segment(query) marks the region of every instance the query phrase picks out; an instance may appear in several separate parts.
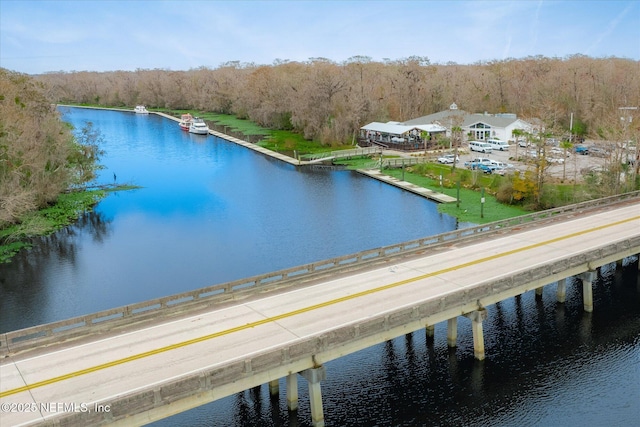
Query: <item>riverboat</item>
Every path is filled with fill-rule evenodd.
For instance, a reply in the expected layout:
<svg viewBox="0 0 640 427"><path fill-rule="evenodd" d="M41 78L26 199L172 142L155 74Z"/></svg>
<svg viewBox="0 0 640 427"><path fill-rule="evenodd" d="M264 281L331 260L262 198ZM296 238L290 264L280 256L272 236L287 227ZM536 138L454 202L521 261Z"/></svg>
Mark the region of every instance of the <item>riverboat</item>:
<svg viewBox="0 0 640 427"><path fill-rule="evenodd" d="M137 105L134 110L136 114L147 114L149 113L145 106L143 105Z"/></svg>
<svg viewBox="0 0 640 427"><path fill-rule="evenodd" d="M189 131L190 133L199 134L205 134L205 135L209 133L209 129L203 119L196 117L194 117L189 127Z"/></svg>
<svg viewBox="0 0 640 427"><path fill-rule="evenodd" d="M192 115L187 113L188 114L182 114L181 118L179 122L179 126L182 130L189 131L190 125L193 120L193 116Z"/></svg>

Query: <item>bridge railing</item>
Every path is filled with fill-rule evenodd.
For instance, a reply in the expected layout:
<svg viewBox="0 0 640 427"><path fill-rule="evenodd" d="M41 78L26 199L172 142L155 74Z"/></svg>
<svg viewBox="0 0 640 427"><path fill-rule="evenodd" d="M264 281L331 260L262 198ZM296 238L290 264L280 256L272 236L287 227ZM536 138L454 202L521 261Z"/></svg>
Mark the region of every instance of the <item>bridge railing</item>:
<svg viewBox="0 0 640 427"><path fill-rule="evenodd" d="M413 157L409 158L390 158L382 160L382 166L390 168L398 168L406 166L410 166L425 163L431 161L431 159L424 157Z"/></svg>
<svg viewBox="0 0 640 427"><path fill-rule="evenodd" d="M300 283L347 268L356 268L360 265L385 258L427 249L454 240L483 235L510 227L549 218L563 213L578 212L583 210L640 197L640 191L619 195L580 203L443 233L419 239L360 252L252 277L215 285L191 291L111 309L69 319L0 334L0 356L13 352L90 333L103 331L128 322L156 318L161 315L171 315L186 311L197 303L208 304L237 298L239 293L261 292L291 283Z"/></svg>
<svg viewBox="0 0 640 427"><path fill-rule="evenodd" d="M453 290L434 299L398 308L349 324L339 326L331 330L293 340L282 345L251 354L241 359L193 371L187 375L168 379L129 394L116 396L108 401L110 412L88 411L71 412L56 420L61 425L101 425L129 419L133 416L166 405L174 405L182 399L202 396L201 404L208 403L207 397L213 395L212 390L216 390L216 399L285 377L292 372L299 372L317 366L317 359L324 363L343 356L347 347L353 352L407 333L451 318L451 313L458 314L476 310L480 299L488 298L500 300L515 295L512 290L519 285L527 285L571 270L586 271L591 263L595 263L611 255L634 253L640 248L640 236L635 236L596 250L553 261L510 276L480 283L472 289ZM219 392L225 386L225 392Z"/></svg>

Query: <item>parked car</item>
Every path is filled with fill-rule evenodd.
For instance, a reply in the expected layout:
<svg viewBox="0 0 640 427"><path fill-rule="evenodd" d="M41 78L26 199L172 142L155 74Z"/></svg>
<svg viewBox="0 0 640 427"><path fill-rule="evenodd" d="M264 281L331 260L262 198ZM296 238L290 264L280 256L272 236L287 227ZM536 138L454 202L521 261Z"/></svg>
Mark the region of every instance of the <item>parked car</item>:
<svg viewBox="0 0 640 427"><path fill-rule="evenodd" d="M513 168L513 165L498 161L494 160L490 160L490 164L495 166L499 168Z"/></svg>
<svg viewBox="0 0 640 427"><path fill-rule="evenodd" d="M437 159L438 162L444 164L453 164L454 162L458 163L459 162L459 158L453 154L447 154L442 156Z"/></svg>
<svg viewBox="0 0 640 427"><path fill-rule="evenodd" d="M470 151L475 151L485 153L491 153L492 151L492 145L486 142L476 141L470 141L469 143L469 147Z"/></svg>
<svg viewBox="0 0 640 427"><path fill-rule="evenodd" d="M501 168L493 164L481 164L477 167L481 170L486 174L491 174L496 173L503 168Z"/></svg>
<svg viewBox="0 0 640 427"><path fill-rule="evenodd" d="M556 155L558 155L562 156L565 151L564 149L558 147L554 147L550 149L550 153ZM570 154L568 150L566 153L566 157L570 157Z"/></svg>
<svg viewBox="0 0 640 427"><path fill-rule="evenodd" d="M493 173L504 176L505 175L508 173L513 173L518 169L512 168L501 168L499 167L493 171Z"/></svg>
<svg viewBox="0 0 640 427"><path fill-rule="evenodd" d="M557 163L561 164L565 162L564 158L551 157L547 157L547 161L550 163Z"/></svg>
<svg viewBox="0 0 640 427"><path fill-rule="evenodd" d="M487 165L491 164L491 159L487 158L479 157L480 158L475 158L470 161L464 163L465 166L471 169L475 169L479 168L480 165Z"/></svg>
<svg viewBox="0 0 640 427"><path fill-rule="evenodd" d="M486 142L490 144L492 149L497 150L504 151L508 151L510 146L509 146L508 142L495 138L491 138L493 139L488 139Z"/></svg>
<svg viewBox="0 0 640 427"><path fill-rule="evenodd" d="M576 145L574 148L574 150L576 154L588 155L589 153L589 149L587 146L581 145Z"/></svg>

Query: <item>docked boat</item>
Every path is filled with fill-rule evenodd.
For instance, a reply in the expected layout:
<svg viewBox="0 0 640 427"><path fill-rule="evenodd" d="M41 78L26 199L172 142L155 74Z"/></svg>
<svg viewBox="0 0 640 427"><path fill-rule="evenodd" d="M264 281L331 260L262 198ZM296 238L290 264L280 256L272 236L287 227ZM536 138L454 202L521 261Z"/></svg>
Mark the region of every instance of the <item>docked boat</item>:
<svg viewBox="0 0 640 427"><path fill-rule="evenodd" d="M199 134L207 134L209 133L209 129L203 119L196 117L194 117L189 127L189 131L190 133Z"/></svg>
<svg viewBox="0 0 640 427"><path fill-rule="evenodd" d="M136 114L147 114L149 113L145 106L143 105L137 105L134 110Z"/></svg>
<svg viewBox="0 0 640 427"><path fill-rule="evenodd" d="M188 114L182 114L179 122L179 126L182 130L189 131L190 125L191 124L193 120L193 116L192 115L187 113Z"/></svg>

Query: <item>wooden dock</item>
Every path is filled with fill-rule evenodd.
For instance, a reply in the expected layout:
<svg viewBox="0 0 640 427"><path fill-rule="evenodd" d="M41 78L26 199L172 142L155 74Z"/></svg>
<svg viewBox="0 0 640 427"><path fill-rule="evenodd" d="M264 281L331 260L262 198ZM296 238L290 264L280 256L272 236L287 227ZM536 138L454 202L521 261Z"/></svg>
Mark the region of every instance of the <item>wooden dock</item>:
<svg viewBox="0 0 640 427"><path fill-rule="evenodd" d="M422 187L416 185L409 182L400 180L394 177L385 174L376 169L358 169L357 172L395 186L402 189L435 201L442 203L451 203L456 202L456 198Z"/></svg>

